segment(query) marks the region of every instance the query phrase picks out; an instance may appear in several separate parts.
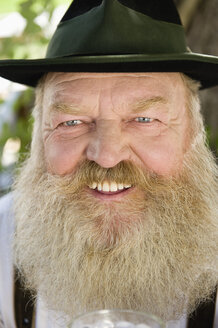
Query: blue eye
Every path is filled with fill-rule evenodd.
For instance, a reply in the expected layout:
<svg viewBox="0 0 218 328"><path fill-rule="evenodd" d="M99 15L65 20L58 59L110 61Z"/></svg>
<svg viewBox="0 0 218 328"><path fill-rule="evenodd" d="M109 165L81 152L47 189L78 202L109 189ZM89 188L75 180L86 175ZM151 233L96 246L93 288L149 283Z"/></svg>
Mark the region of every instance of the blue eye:
<svg viewBox="0 0 218 328"><path fill-rule="evenodd" d="M64 125L62 126L69 127L76 126L82 123L82 121L80 120L71 120L67 121L61 124Z"/></svg>
<svg viewBox="0 0 218 328"><path fill-rule="evenodd" d="M135 119L137 122L144 123L150 123L154 121L154 119L147 117L139 117Z"/></svg>

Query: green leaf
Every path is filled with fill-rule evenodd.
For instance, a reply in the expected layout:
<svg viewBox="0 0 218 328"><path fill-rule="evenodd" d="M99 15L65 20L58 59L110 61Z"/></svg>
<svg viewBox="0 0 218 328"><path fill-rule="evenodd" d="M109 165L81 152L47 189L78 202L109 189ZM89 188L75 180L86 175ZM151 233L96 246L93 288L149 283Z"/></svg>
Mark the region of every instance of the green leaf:
<svg viewBox="0 0 218 328"><path fill-rule="evenodd" d="M0 14L11 13L9 12L14 12L18 11L19 5L23 0L9 0L7 1L3 0L2 2L1 0L0 7Z"/></svg>

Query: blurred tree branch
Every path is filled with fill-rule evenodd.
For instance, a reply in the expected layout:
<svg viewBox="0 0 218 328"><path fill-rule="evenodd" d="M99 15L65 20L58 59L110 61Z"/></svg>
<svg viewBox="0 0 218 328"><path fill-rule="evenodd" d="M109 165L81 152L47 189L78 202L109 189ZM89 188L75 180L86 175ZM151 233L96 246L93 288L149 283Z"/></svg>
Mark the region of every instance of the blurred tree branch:
<svg viewBox="0 0 218 328"><path fill-rule="evenodd" d="M181 16L182 22L187 31L193 18L202 0L182 0L178 6L179 11Z"/></svg>

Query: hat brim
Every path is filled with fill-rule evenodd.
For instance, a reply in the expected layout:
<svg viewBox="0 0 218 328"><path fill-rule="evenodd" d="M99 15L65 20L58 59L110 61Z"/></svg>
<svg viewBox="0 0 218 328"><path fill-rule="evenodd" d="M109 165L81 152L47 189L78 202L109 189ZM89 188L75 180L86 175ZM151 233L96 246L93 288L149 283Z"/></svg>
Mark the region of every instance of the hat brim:
<svg viewBox="0 0 218 328"><path fill-rule="evenodd" d="M211 87L218 84L218 57L205 55L189 52L185 53L177 54L156 54L152 55L138 54L105 55L73 56L58 58L33 59L25 60L0 60L0 76L15 82L34 87L36 86L39 80L45 73L52 72L182 72L201 83L202 89Z"/></svg>

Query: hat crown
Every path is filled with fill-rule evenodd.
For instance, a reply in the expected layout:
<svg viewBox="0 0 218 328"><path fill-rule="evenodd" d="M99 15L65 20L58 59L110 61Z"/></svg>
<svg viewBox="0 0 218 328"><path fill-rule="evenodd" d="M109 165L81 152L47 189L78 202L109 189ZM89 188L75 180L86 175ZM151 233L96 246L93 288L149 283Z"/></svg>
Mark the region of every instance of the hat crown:
<svg viewBox="0 0 218 328"><path fill-rule="evenodd" d="M174 4L171 0L86 0L74 0L59 24L55 33L49 45L46 57L51 58L81 55L96 55L146 54L181 53L186 51L185 35L178 13Z"/></svg>
<svg viewBox="0 0 218 328"><path fill-rule="evenodd" d="M181 25L181 20L175 5L172 0L118 0L120 3L129 8L142 13L151 17L155 19L172 23ZM81 15L95 7L100 5L103 2L111 3L111 0L74 0L61 20L61 22L71 19L77 16Z"/></svg>

